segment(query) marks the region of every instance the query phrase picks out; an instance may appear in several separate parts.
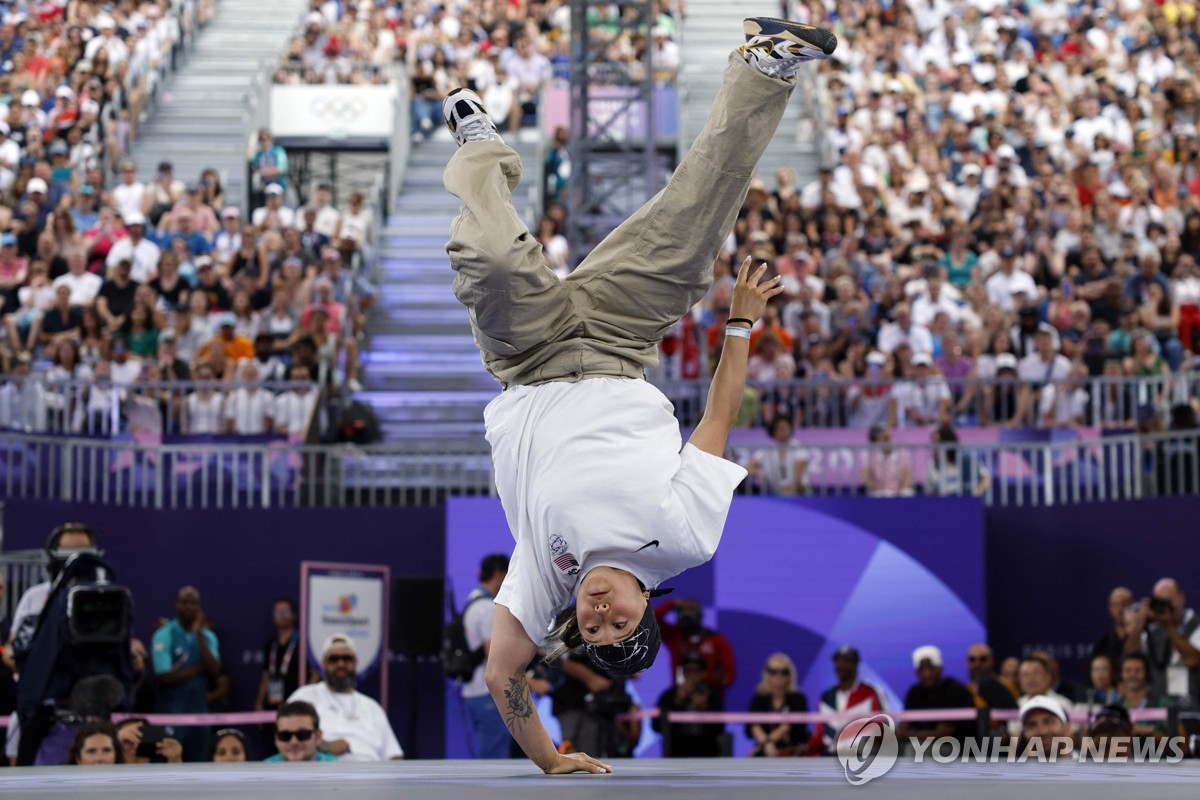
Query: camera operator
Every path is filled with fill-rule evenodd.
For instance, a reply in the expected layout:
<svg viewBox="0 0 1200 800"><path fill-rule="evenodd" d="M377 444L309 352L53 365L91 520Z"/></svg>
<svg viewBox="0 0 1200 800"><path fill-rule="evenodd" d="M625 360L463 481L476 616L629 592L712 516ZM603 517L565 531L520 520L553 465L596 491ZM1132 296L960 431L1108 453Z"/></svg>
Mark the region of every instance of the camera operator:
<svg viewBox="0 0 1200 800"><path fill-rule="evenodd" d="M72 553L96 548L95 533L91 527L83 523L69 522L55 529L47 542L46 550L49 560L47 568L49 580L31 586L21 597L13 614L10 635L2 654L4 664L16 672L12 646L19 636L32 637L33 631L49 596L52 584Z"/></svg>
<svg viewBox="0 0 1200 800"><path fill-rule="evenodd" d="M91 719L105 719L115 710L128 707L132 682L130 634L132 600L127 589L114 583L115 575L95 547L61 548L62 543L73 541L73 534L85 533L77 543L95 543L94 533L86 526L74 523L56 528L47 543L52 581L44 599L34 594L30 603L42 606L35 619L23 615L11 649L20 678L17 690L17 721L21 735L14 749L18 765L61 763L75 727Z"/></svg>
<svg viewBox="0 0 1200 800"><path fill-rule="evenodd" d="M624 679L610 676L594 667L587 659L572 653L562 659L558 664L563 676L562 683L553 690L553 714L561 724L564 750L568 752L585 752L597 758L611 758L630 757L640 735L640 721L617 722L617 715L636 709L632 699L625 689Z"/></svg>
<svg viewBox="0 0 1200 800"><path fill-rule="evenodd" d="M68 522L51 531L45 549L47 556L47 580L29 587L20 598L13 614L9 637L0 656L5 666L18 678L17 653L28 654L32 648L42 614L50 597L54 584L72 555L82 552L98 553L95 531L88 525L77 522ZM16 711L10 717L5 754L11 764L17 763L21 748L21 722ZM31 760L41 742L53 723L49 717L38 721L35 732L27 738L27 757Z"/></svg>
<svg viewBox="0 0 1200 800"><path fill-rule="evenodd" d="M672 670L678 682L681 675L684 656L691 652L698 652L703 658L705 666L704 682L720 694L733 683L736 675L733 649L725 635L702 626L700 605L695 601L687 599L668 600L656 608L655 613L661 632L662 640L671 653ZM675 624L666 623L666 616L675 611Z"/></svg>
<svg viewBox="0 0 1200 800"><path fill-rule="evenodd" d="M664 734L664 756L680 758L710 758L722 755L721 740L725 726L719 723L668 723L666 716L673 711L706 712L718 712L723 710L721 688L710 685L705 679L707 665L704 657L697 651L690 651L683 657L680 674L675 686L664 691L658 700L657 706L662 714L653 721L654 730Z"/></svg>
<svg viewBox="0 0 1200 800"><path fill-rule="evenodd" d="M1163 578L1155 584L1151 597L1131 607L1126 613L1126 627L1128 634L1125 645L1125 653L1140 652L1145 654L1151 666L1150 684L1153 694L1164 694L1194 703L1200 702L1200 616L1186 606L1186 597L1173 578Z"/></svg>

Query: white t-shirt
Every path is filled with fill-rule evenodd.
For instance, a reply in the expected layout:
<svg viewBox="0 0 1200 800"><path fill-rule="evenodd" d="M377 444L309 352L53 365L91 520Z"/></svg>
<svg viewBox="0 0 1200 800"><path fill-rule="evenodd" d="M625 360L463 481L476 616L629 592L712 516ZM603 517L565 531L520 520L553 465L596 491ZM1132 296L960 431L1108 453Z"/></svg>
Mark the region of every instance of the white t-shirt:
<svg viewBox="0 0 1200 800"><path fill-rule="evenodd" d="M225 405L225 419L233 422L235 433L242 435L250 435L263 434L267 430L265 426L266 420L274 416L274 395L262 389L253 391L246 388L239 388L229 393Z"/></svg>
<svg viewBox="0 0 1200 800"><path fill-rule="evenodd" d="M213 434L225 432L222 424L223 414L224 397L220 392L212 391L207 398L201 396L198 391L190 394L185 399L188 416L188 432L194 434Z"/></svg>
<svg viewBox="0 0 1200 800"><path fill-rule="evenodd" d="M112 189L112 194L117 210L124 219L132 215L141 215L143 200L146 189L144 184L136 182L130 184L120 184Z"/></svg>
<svg viewBox="0 0 1200 800"><path fill-rule="evenodd" d="M304 701L312 704L318 711L324 742L345 740L351 748L340 760L361 762L382 761L403 757L403 753L382 707L374 700L356 691L348 693L334 693L323 682L300 687L288 698L289 702Z"/></svg>
<svg viewBox="0 0 1200 800"><path fill-rule="evenodd" d="M1001 270L994 273L986 282L986 287L988 302L1006 312L1015 310L1013 295L1020 292L1029 298L1037 297L1037 288L1032 276L1019 268L1015 268L1011 275L1005 275Z"/></svg>
<svg viewBox="0 0 1200 800"><path fill-rule="evenodd" d="M131 271L131 279L138 283L147 283L156 277L161 251L157 245L144 238L135 245L132 238L127 237L119 240L113 245L105 261L107 269L113 269L121 260L128 259L132 262Z"/></svg>
<svg viewBox="0 0 1200 800"><path fill-rule="evenodd" d="M631 571L648 590L691 567L710 561L719 543L734 490L747 474L743 467L688 445L680 451L681 435L671 404L658 389L641 379L593 378L575 382L559 382L509 388L491 402L484 413L488 440L492 446L498 490L516 543L509 570L496 601L519 619L531 641L541 644L556 613L569 604L576 586L593 567L607 566Z"/></svg>
<svg viewBox="0 0 1200 800"><path fill-rule="evenodd" d="M1036 388L1041 388L1042 384L1064 381L1070 376L1071 368L1071 362L1064 356L1056 354L1052 357L1052 361L1049 365L1036 353L1031 353L1021 359L1018 365L1018 376L1021 381L1037 384Z"/></svg>
<svg viewBox="0 0 1200 800"><path fill-rule="evenodd" d="M484 642L491 641L495 611L493 602L489 602L490 596L485 589L478 587L469 595L463 621L467 644L471 650L477 650ZM472 698L488 695L489 691L486 685L486 660L477 666L470 681L464 684L461 693L464 698Z"/></svg>
<svg viewBox="0 0 1200 800"><path fill-rule="evenodd" d="M273 420L276 428L282 428L288 434L302 434L306 432L310 417L316 401L316 392L309 391L302 394L290 390L280 394L275 400Z"/></svg>
<svg viewBox="0 0 1200 800"><path fill-rule="evenodd" d="M78 276L70 273L63 274L55 279L52 285L56 290L60 285L67 285L70 289L70 305L75 306L84 306L92 304L97 296L103 281L101 277L92 273L86 272Z"/></svg>

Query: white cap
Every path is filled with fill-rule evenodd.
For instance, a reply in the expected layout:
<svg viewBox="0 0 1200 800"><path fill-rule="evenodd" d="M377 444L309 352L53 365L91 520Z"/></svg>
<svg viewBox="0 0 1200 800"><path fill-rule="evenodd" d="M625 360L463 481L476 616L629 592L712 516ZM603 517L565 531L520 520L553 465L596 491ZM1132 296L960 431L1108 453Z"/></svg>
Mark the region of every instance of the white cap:
<svg viewBox="0 0 1200 800"><path fill-rule="evenodd" d="M914 366L932 366L932 360L929 354L923 352L915 354L911 360L911 364Z"/></svg>
<svg viewBox="0 0 1200 800"><path fill-rule="evenodd" d="M995 367L997 371L1001 369L1011 369L1016 370L1018 366L1018 362L1016 356L1011 353L1001 353L996 355L995 360Z"/></svg>
<svg viewBox="0 0 1200 800"><path fill-rule="evenodd" d="M282 195L283 191L282 187L277 183L270 183L264 190L265 194L270 195Z"/></svg>
<svg viewBox="0 0 1200 800"><path fill-rule="evenodd" d="M923 661L929 661L934 667L941 667L943 664L943 658L940 649L935 646L929 645L916 648L912 654L913 668L919 668Z"/></svg>
<svg viewBox="0 0 1200 800"><path fill-rule="evenodd" d="M21 96L21 105L26 106L39 106L41 103L41 98L38 92L32 89L27 89Z"/></svg>
<svg viewBox="0 0 1200 800"><path fill-rule="evenodd" d="M55 94L56 98L61 98L70 99L75 96L73 90L68 86L63 85L57 88Z"/></svg>
<svg viewBox="0 0 1200 800"><path fill-rule="evenodd" d="M332 650L336 648L342 648L347 649L357 657L357 651L353 640L345 634L336 633L329 636L324 642L321 649L322 659Z"/></svg>
<svg viewBox="0 0 1200 800"><path fill-rule="evenodd" d="M316 25L324 28L326 24L326 19L322 13L318 11L312 11L305 17L305 25Z"/></svg>
<svg viewBox="0 0 1200 800"><path fill-rule="evenodd" d="M999 146L995 151L998 159L1005 159L1016 160L1016 153L1014 148L1010 145L1006 143Z"/></svg>
<svg viewBox="0 0 1200 800"><path fill-rule="evenodd" d="M1038 695L1031 698L1020 706L1020 718L1022 723L1029 712L1036 710L1042 710L1052 714L1065 724L1069 721L1066 713L1061 704L1057 700L1045 695Z"/></svg>
<svg viewBox="0 0 1200 800"><path fill-rule="evenodd" d="M135 212L125 216L123 221L126 228L136 225L146 226L146 219L141 213Z"/></svg>
<svg viewBox="0 0 1200 800"><path fill-rule="evenodd" d="M978 165L971 163L963 166L961 173L964 178L971 175L980 176L982 171Z"/></svg>
<svg viewBox="0 0 1200 800"><path fill-rule="evenodd" d="M885 365L887 362L887 356L879 351L872 351L865 356L865 362L870 365L881 366Z"/></svg>
<svg viewBox="0 0 1200 800"><path fill-rule="evenodd" d="M45 194L48 190L47 183L43 179L34 177L27 184L26 189L27 193L32 193L37 192Z"/></svg>
<svg viewBox="0 0 1200 800"><path fill-rule="evenodd" d="M96 27L101 30L111 30L116 28L114 19L111 17L105 16L96 21Z"/></svg>

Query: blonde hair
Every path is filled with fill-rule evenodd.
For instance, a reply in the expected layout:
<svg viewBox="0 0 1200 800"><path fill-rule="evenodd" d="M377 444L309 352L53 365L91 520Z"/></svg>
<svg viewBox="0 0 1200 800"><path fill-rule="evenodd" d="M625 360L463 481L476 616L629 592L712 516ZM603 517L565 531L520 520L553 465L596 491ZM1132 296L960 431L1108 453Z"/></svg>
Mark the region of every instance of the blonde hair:
<svg viewBox="0 0 1200 800"><path fill-rule="evenodd" d="M760 682L756 688L756 694L771 695L774 690L770 681L770 677L766 671L769 664L773 661L783 661L790 671L790 676L787 692L798 692L797 673L794 663L789 656L781 652L770 654L764 663Z"/></svg>

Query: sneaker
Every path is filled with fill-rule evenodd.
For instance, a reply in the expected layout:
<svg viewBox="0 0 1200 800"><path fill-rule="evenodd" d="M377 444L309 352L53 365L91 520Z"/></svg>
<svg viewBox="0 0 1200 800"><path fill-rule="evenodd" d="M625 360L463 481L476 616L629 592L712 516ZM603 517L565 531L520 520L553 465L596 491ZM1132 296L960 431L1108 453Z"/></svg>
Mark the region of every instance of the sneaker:
<svg viewBox="0 0 1200 800"><path fill-rule="evenodd" d="M775 18L756 17L745 19L743 27L747 43L739 49L746 61L771 77L787 78L793 75L801 64L807 61L827 59L837 48L837 37L828 30Z"/></svg>
<svg viewBox="0 0 1200 800"><path fill-rule="evenodd" d="M444 118L459 147L468 142L487 141L503 141L494 123L484 108L482 101L478 95L465 88L451 90L443 102Z"/></svg>

